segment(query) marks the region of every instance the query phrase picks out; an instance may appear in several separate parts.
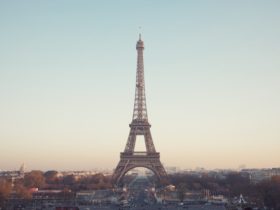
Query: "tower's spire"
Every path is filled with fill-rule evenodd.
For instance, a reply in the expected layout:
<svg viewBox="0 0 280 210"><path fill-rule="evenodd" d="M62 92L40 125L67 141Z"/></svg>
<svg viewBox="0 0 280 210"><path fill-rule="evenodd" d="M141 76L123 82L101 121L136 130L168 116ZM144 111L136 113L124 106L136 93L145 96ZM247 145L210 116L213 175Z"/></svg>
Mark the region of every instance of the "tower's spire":
<svg viewBox="0 0 280 210"><path fill-rule="evenodd" d="M139 34L139 40L138 40L136 45L137 53L137 64L136 83L135 97L133 115L133 120L142 121L148 121L147 111L146 104L145 90L144 71L144 64L143 57L144 43L141 39L141 34Z"/></svg>
<svg viewBox="0 0 280 210"><path fill-rule="evenodd" d="M139 40L141 40L141 26L139 26Z"/></svg>

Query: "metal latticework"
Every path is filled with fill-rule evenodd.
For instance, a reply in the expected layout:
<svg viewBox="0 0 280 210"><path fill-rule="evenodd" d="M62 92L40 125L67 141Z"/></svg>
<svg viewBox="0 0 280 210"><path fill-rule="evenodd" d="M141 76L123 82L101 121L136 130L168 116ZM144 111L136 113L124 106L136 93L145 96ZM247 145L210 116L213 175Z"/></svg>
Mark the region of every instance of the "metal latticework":
<svg viewBox="0 0 280 210"><path fill-rule="evenodd" d="M144 42L143 42L140 37L138 42L136 46L137 52L137 67L136 82L135 97L133 115L133 120L142 121L146 121L148 120L146 103L145 90L144 71L143 51L144 49Z"/></svg>
<svg viewBox="0 0 280 210"><path fill-rule="evenodd" d="M151 125L149 124L148 119L146 103L145 89L144 72L144 66L143 57L144 43L141 39L141 34L138 41L136 45L137 53L137 61L136 84L135 95L133 115L132 123L130 125L130 131L129 135L124 152L121 153L120 160L114 172L113 177L113 182L118 185L121 181L123 176L130 170L136 167L144 167L149 169L153 171L160 181L166 180L167 176L165 170L160 161L160 154L156 152L155 147L153 143L152 136L150 130ZM135 148L136 138L139 135L143 135L145 140L146 151L140 151L134 152Z"/></svg>

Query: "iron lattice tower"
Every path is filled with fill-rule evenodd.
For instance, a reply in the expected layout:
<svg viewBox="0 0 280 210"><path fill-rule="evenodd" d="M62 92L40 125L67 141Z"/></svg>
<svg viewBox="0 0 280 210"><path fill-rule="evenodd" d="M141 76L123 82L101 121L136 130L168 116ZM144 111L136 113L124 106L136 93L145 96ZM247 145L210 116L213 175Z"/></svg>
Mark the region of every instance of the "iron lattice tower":
<svg viewBox="0 0 280 210"><path fill-rule="evenodd" d="M130 130L128 138L125 149L120 155L120 160L115 170L112 178L114 183L118 185L122 180L123 176L130 170L136 167L143 167L152 170L157 177L160 182L163 182L167 180L167 175L165 170L163 166L160 161L160 153L156 151L152 138L150 130L151 125L149 124L147 110L145 92L144 69L143 53L144 47L144 43L141 39L141 33L139 39L136 45L137 55L137 66L136 79L135 98L134 103L133 116L132 121L130 125ZM135 151L136 136L143 135L145 143L146 151L140 151L142 152Z"/></svg>

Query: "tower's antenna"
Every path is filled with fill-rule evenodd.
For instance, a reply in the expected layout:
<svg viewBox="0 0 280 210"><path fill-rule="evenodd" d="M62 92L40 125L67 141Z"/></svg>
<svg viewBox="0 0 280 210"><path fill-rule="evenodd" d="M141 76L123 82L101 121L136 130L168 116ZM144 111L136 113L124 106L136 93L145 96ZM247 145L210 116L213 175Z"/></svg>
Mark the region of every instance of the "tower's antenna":
<svg viewBox="0 0 280 210"><path fill-rule="evenodd" d="M141 26L139 26L139 40L141 40Z"/></svg>

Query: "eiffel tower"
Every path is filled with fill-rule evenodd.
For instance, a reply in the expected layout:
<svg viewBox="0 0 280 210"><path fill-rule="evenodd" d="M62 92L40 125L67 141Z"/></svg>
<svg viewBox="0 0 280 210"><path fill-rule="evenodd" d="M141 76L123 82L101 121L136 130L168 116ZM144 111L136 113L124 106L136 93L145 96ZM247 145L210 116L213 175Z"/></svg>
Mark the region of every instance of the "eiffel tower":
<svg viewBox="0 0 280 210"><path fill-rule="evenodd" d="M131 124L129 124L130 130L128 138L124 152L120 153L120 160L115 170L112 178L113 182L117 185L121 183L124 176L128 171L136 167L143 167L149 169L153 171L159 182L163 183L167 181L167 175L165 170L163 166L160 161L160 153L156 151L152 138L150 130L151 125L149 124L148 119L146 103L145 91L144 72L143 53L144 47L144 43L141 39L141 33L139 39L136 45L137 53L137 66L136 85L134 107L133 114L133 118ZM146 151L134 151L135 149L136 137L139 135L144 136Z"/></svg>

